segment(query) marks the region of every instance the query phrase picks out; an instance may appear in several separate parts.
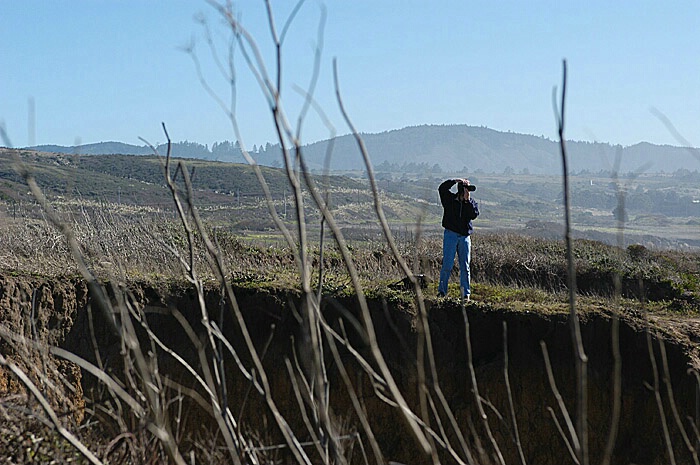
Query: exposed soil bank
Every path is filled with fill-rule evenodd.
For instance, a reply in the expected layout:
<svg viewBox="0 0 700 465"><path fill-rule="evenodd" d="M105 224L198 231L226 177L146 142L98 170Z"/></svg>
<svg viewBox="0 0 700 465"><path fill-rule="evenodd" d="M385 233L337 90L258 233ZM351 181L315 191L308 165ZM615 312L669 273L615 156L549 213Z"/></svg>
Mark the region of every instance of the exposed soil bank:
<svg viewBox="0 0 700 465"><path fill-rule="evenodd" d="M550 407L564 426L563 418L547 378L541 344L546 344L557 386L575 422L576 375L569 322L567 315L543 315L473 304L466 308L475 376L493 437L506 463L520 463L508 399L509 385L525 461L529 464L573 463L550 413ZM670 462L663 432L665 419L676 464L693 463L682 437L672 407L690 436L697 414L695 378L686 371L697 366L695 340L699 332L694 321L664 322L664 335L649 339L642 320L630 312L621 320L619 336L622 365L622 411L612 463L660 464ZM0 321L14 333L59 346L95 362L94 337L107 370L119 374L121 344L109 332L99 314L94 311L91 326L89 300L85 284L80 280L45 280L35 277L0 276ZM295 344L301 354L307 346L297 316L299 298L285 294L256 293L239 288L235 294L255 345L262 355L276 404L303 441L307 438L285 360L292 360ZM475 407L475 387L471 381L464 314L458 304L427 302L439 393L443 395L473 455L479 459L478 440L488 461L496 452ZM600 463L611 425L613 364L610 315L590 311L580 321L588 363L588 417L591 463ZM413 313L377 299L369 303L379 344L403 395L416 413L421 411L419 372L416 361L421 339ZM386 459L409 463L425 463L397 410L383 401L374 389L386 394L356 362L347 350L340 349L342 358ZM131 304L147 312L149 326L163 342L194 364L197 358L192 344L171 313L174 308L183 313L196 330L201 329L196 293L188 289L172 289L167 292L144 286L131 290ZM240 423L263 436L268 443L281 442L266 404L237 369L233 360L226 360L230 404ZM364 435L336 365L326 350L332 413L346 432L357 431ZM354 299L324 301L323 313L330 326L340 331L342 321L349 338L371 363L371 359L356 329L359 312ZM434 429L452 431L429 368L426 364L430 398L422 404L431 412L426 419ZM251 366L239 329L225 308L224 332L247 367ZM159 370L189 387L194 384L172 357L160 353ZM60 371L92 393L93 380L65 361ZM0 340L0 351L25 366L39 361L25 359L8 343ZM0 395L19 388L11 376L0 368ZM213 318L218 319L221 296L213 290L205 298ZM456 434L447 434L458 455L465 457ZM505 381L504 323L507 331L508 386ZM191 413L196 422L214 422L206 417ZM439 452L444 463L455 462L445 451ZM670 404L668 386L672 386L674 405ZM80 391L70 404L79 405ZM659 403L654 387L658 385Z"/></svg>

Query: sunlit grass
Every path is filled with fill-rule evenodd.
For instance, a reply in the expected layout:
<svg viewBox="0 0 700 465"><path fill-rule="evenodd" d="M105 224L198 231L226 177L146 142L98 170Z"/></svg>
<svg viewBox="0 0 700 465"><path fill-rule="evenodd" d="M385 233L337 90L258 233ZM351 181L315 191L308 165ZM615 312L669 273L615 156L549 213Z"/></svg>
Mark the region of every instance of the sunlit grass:
<svg viewBox="0 0 700 465"><path fill-rule="evenodd" d="M179 223L170 215L159 212L152 214L84 205L79 215L66 213L66 221L71 225L92 269L103 279L118 279L123 282L181 280L183 267L180 257L188 256L190 244ZM481 232L473 237L472 272L475 300L501 305L523 302L544 308L561 299L567 283L563 241L510 234ZM576 240L574 246L578 285L582 295L610 297L614 292L613 277L619 275L623 283L623 296L634 296L641 281L647 296L655 300L675 301L678 311L687 312L696 307L700 290L700 254L680 251L657 251L639 245L621 249L595 241ZM258 289L294 289L299 286L299 269L291 249L278 231L240 231L216 221L210 228L210 236L221 251L234 283L240 286ZM0 258L4 272L22 272L52 276L76 276L77 270L62 236L43 219L20 219L3 221L0 237ZM367 292L379 292L404 278L403 271L379 233L371 227L349 226L347 241L360 282ZM442 258L441 230L433 228L419 232L413 224L392 225L402 256L411 270L428 278L427 297L435 296ZM323 253L323 292L329 294L344 294L350 288L347 267L327 230ZM309 228L308 247L313 287L318 287L320 259L320 226ZM192 245L195 255L202 258L196 265L203 280L214 279L204 257L206 253L199 237L196 233ZM450 294L459 295L457 266L451 280Z"/></svg>

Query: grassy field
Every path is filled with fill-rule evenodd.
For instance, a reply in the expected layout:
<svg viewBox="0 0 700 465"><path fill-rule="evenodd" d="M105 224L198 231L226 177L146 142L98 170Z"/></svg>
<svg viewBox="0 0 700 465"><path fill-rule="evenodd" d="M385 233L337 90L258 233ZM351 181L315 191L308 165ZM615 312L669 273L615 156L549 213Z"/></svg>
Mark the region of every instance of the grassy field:
<svg viewBox="0 0 700 465"><path fill-rule="evenodd" d="M60 213L70 225L83 249L88 265L103 279L118 279L125 282L181 280L185 273L179 258L189 254L189 240L172 212L134 206L80 203ZM697 293L700 268L700 252L650 248L637 244L621 249L589 238L575 241L575 254L579 285L588 294L609 297L612 293L612 276L617 272L627 285L625 293L635 295L632 282L656 290L655 301L680 299L685 292ZM472 271L478 297L481 285L534 287L549 292L561 292L566 286L565 248L562 239L537 236L537 230L526 234L479 229L473 240ZM235 223L227 224L220 211L205 215L207 232L220 250L236 282L254 286L293 288L299 285L298 266L293 259L294 252L268 219L269 227L239 230ZM5 272L26 273L49 276L78 275L78 270L64 239L47 220L38 218L7 218L3 219L0 243L0 258ZM342 225L342 229L363 285L369 292L380 292L405 277L405 272L396 260L376 224L359 222ZM429 292L434 292L441 264L441 230L432 225L420 229L415 224L394 222L390 229L403 258L414 273L425 275L430 283ZM347 269L327 228L324 235L323 266L326 285L348 282ZM306 230L309 240L307 252L314 267L318 267L321 253L320 225L313 225ZM215 279L205 259L207 251L196 236L193 246L200 277ZM259 226L265 222L259 215L255 221ZM225 214L235 215L235 209Z"/></svg>

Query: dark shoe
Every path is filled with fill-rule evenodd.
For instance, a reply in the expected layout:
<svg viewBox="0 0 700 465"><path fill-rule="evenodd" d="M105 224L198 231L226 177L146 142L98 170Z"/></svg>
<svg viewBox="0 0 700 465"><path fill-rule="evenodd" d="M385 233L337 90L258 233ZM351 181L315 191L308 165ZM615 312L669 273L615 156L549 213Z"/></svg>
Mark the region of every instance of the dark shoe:
<svg viewBox="0 0 700 465"><path fill-rule="evenodd" d="M439 298L443 298L445 297L445 293L441 292L438 292L437 297Z"/></svg>
<svg viewBox="0 0 700 465"><path fill-rule="evenodd" d="M464 299L466 302L470 302L471 300L470 295L468 294L466 295L464 295Z"/></svg>

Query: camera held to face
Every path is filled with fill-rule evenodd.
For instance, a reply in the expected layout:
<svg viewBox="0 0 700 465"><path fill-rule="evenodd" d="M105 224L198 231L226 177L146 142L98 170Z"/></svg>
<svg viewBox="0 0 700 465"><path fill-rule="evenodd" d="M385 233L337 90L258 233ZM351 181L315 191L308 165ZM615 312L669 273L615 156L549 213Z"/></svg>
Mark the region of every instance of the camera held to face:
<svg viewBox="0 0 700 465"><path fill-rule="evenodd" d="M458 184L458 190L460 194L466 189L468 191L472 192L476 190L476 186L475 185L467 184L466 182L460 181Z"/></svg>

